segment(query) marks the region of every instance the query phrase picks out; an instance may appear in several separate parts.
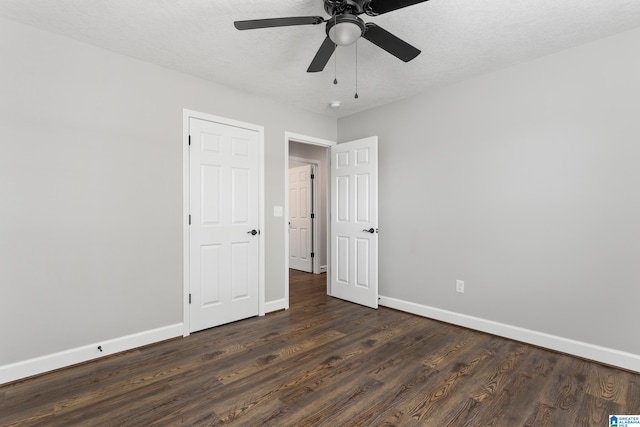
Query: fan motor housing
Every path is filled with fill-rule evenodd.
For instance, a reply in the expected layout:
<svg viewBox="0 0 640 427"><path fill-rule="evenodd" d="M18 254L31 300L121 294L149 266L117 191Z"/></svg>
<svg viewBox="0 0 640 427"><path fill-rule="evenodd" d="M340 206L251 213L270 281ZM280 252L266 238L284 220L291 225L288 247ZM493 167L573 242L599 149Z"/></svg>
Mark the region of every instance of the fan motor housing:
<svg viewBox="0 0 640 427"><path fill-rule="evenodd" d="M332 16L338 15L346 13L356 15L360 14L365 13L366 4L370 3L370 0L324 0L324 8L327 13Z"/></svg>

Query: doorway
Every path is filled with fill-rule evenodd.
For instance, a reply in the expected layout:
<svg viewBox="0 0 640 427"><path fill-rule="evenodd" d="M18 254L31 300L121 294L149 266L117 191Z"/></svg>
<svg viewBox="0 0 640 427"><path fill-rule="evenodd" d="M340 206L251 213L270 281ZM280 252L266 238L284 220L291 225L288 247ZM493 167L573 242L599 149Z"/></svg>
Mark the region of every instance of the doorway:
<svg viewBox="0 0 640 427"><path fill-rule="evenodd" d="M321 219L320 213L316 214L317 206L316 200L318 191L315 180L320 178L317 164L290 157L288 174L289 192L289 216L288 220L289 232L289 268L309 273L317 272L319 257L316 256L318 240L325 238L319 231L317 221Z"/></svg>
<svg viewBox="0 0 640 427"><path fill-rule="evenodd" d="M314 177L313 184L314 193L312 250L313 256L311 260L313 274L319 274L327 272L329 268L329 249L328 245L329 225L329 166L330 147L336 145L336 142L286 132L285 137L285 182L285 215L288 224L291 214L293 198L290 193L289 174L289 168L304 165L312 165ZM289 275L291 248L290 233L290 226L286 226L285 231L285 275L286 279L285 290L285 308L289 307Z"/></svg>
<svg viewBox="0 0 640 427"><path fill-rule="evenodd" d="M288 165L290 153L298 147L321 146L323 150L327 172L324 180L319 180L327 185L324 211L326 215L327 236L324 240L327 250L322 252L327 258L326 269L327 273L326 286L328 295L373 308L378 308L378 137L374 136L337 144L332 142L289 133L285 133L285 165ZM289 309L289 227L285 227L285 297L284 308ZM285 182L285 217L289 219L289 187L287 178ZM288 177L288 166L284 172Z"/></svg>

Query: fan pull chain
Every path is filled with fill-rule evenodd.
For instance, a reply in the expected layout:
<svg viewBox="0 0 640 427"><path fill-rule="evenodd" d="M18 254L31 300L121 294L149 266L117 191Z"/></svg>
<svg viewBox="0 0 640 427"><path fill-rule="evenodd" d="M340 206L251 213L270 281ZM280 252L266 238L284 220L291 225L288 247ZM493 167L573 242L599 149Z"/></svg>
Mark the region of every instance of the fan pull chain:
<svg viewBox="0 0 640 427"><path fill-rule="evenodd" d="M355 47L355 94L354 98L357 99L359 98L358 93L358 43L356 40Z"/></svg>
<svg viewBox="0 0 640 427"><path fill-rule="evenodd" d="M337 45L334 45L334 79L333 84L336 85L338 84L337 77Z"/></svg>
<svg viewBox="0 0 640 427"><path fill-rule="evenodd" d="M334 53L333 51L334 57L334 79L333 84L336 85L338 84L337 77L337 44L334 44ZM335 15L334 18L334 26L337 22L337 15Z"/></svg>

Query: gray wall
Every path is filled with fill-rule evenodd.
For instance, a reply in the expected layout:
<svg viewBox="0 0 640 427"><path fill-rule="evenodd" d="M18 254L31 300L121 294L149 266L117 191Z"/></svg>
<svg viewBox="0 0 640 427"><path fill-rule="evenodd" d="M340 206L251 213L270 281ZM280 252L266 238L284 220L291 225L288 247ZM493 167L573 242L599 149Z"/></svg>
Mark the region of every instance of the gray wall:
<svg viewBox="0 0 640 427"><path fill-rule="evenodd" d="M220 86L0 18L0 209L0 366L89 344L178 323L183 321L182 306L182 128L183 108L194 110L265 126L266 302L284 298L284 251L285 217L272 217L273 205L283 206L285 177L284 146L285 131L336 140L336 120L316 115L234 91Z"/></svg>
<svg viewBox="0 0 640 427"><path fill-rule="evenodd" d="M640 355L640 341L634 339L640 295L640 166L640 54L640 29L602 40L349 117L338 121L339 142L372 135L379 135L380 199L380 294L407 301ZM466 280L466 294L455 293L455 279Z"/></svg>
<svg viewBox="0 0 640 427"><path fill-rule="evenodd" d="M313 160L318 164L317 178L318 194L316 194L316 220L315 224L318 228L319 242L318 248L319 254L315 255L319 258L319 265L323 266L327 265L327 240L328 224L327 197L328 173L327 166L329 148L289 141L289 156L306 159Z"/></svg>

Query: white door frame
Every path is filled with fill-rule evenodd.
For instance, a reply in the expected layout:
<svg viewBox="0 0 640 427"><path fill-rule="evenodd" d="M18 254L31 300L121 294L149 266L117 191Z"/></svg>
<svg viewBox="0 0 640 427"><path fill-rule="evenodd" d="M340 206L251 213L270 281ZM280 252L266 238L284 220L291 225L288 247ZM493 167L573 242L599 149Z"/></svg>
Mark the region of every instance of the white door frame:
<svg viewBox="0 0 640 427"><path fill-rule="evenodd" d="M285 260L284 270L285 280L285 309L289 309L289 235L288 237L289 229L288 225L289 217L289 190L288 173L289 151L289 141L299 143L319 146L328 148L337 144L337 142L308 136L285 131L284 144L285 185L285 210L284 214L285 224L284 230L285 254L284 258ZM327 188L326 214L328 219L330 209L330 188ZM330 245L327 245L327 259L328 269L332 268L329 263L330 257ZM330 233L330 224L327 220L327 233ZM330 160L326 167L329 172ZM327 283L328 288L331 283ZM328 177L323 178L328 180Z"/></svg>
<svg viewBox="0 0 640 427"><path fill-rule="evenodd" d="M200 119L226 125L252 130L258 132L259 158L259 227L261 234L259 241L259 256L258 313L260 317L265 315L265 261L264 190L264 127L200 112L183 109L183 142L182 146L183 164L183 336L188 336L190 332L189 305L189 292L190 288L189 265L190 261L189 238L190 193L189 176L189 122L190 118Z"/></svg>

